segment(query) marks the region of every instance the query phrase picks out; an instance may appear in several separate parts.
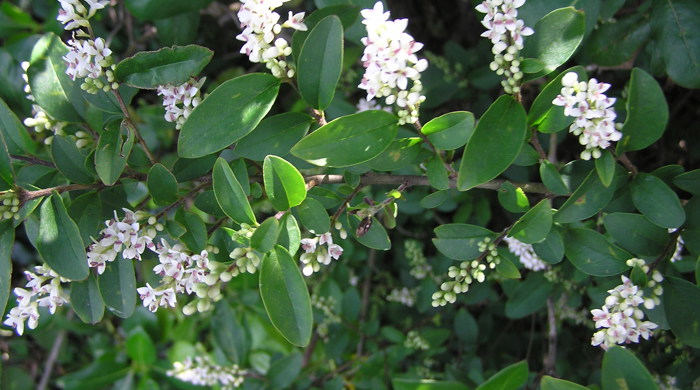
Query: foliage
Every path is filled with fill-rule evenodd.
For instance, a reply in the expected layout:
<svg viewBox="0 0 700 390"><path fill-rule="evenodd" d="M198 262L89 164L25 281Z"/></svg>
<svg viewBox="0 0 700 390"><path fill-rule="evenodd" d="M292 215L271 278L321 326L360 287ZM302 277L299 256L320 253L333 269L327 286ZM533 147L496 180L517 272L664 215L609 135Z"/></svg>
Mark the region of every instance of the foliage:
<svg viewBox="0 0 700 390"><path fill-rule="evenodd" d="M663 389L700 387L700 168L696 128L700 81L700 6L693 0L521 0L454 2L413 2L361 0L225 1L160 0L91 1L17 0L0 4L0 306L3 318L0 388L143 389L242 389Z"/></svg>

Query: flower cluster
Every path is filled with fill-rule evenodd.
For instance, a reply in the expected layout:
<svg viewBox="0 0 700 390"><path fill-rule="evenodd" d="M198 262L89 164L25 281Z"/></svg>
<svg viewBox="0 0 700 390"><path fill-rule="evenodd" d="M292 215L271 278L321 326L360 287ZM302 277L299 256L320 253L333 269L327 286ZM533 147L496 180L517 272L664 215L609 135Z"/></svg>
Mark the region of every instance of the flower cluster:
<svg viewBox="0 0 700 390"><path fill-rule="evenodd" d="M285 59L292 54L292 50L285 38L278 36L284 27L306 32L307 28L303 21L305 12L294 14L290 11L286 22L279 24L281 16L274 10L289 0L241 0L241 8L237 14L243 31L235 39L245 42L240 52L247 55L250 61L256 63L264 63L274 76L281 78L290 78L294 76L295 70Z"/></svg>
<svg viewBox="0 0 700 390"><path fill-rule="evenodd" d="M659 283L663 282L663 277L658 271L654 270L652 277L645 286L640 287L632 283L631 279L623 275L621 276L622 284L607 292L611 295L606 298L604 306L600 309L595 309L591 311L596 328L604 328L593 335L591 343L594 347L600 345L604 350L616 344L638 343L640 336L648 340L652 334L652 330L659 326L651 321L643 321L644 313L640 307L641 304L647 309L652 309L660 303L660 295L664 292ZM649 269L641 259L628 259L627 265L640 268L643 272L648 273ZM651 296L645 298L644 287L651 290Z"/></svg>
<svg viewBox="0 0 700 390"><path fill-rule="evenodd" d="M52 118L42 107L37 104L32 104L32 113L33 117L24 119L24 124L28 127L33 127L36 133L41 133L45 130L50 130L55 134L64 134L63 130L67 123ZM31 63L25 61L20 64L23 71L22 77L25 84L24 89L26 99L32 102L36 102L30 86L27 71ZM51 144L52 136L49 136L43 141L47 144Z"/></svg>
<svg viewBox="0 0 700 390"><path fill-rule="evenodd" d="M184 362L176 362L173 364L174 368L166 372L167 375L198 386L217 386L222 390L229 390L237 388L243 384L246 371L239 368L238 365L224 366L219 366L206 356L196 356L194 360L188 356Z"/></svg>
<svg viewBox="0 0 700 390"><path fill-rule="evenodd" d="M525 26L523 21L517 18L518 14L517 9L524 4L526 0L486 0L476 6L476 10L485 14L482 24L488 29L481 36L490 39L493 45L492 51L495 56L490 68L498 74L507 77L501 83L506 93L515 94L520 92L520 85L523 75L520 69L522 58L519 53L523 48L523 37L531 35L535 32L530 28Z"/></svg>
<svg viewBox="0 0 700 390"><path fill-rule="evenodd" d="M404 344L405 347L414 350L429 350L430 346L426 339L421 336L419 332L415 330L410 330L407 334Z"/></svg>
<svg viewBox="0 0 700 390"><path fill-rule="evenodd" d="M356 106L357 112L361 112L371 110L381 110L392 113L391 107L381 106L377 101L373 100L368 100L364 98L360 98Z"/></svg>
<svg viewBox="0 0 700 390"><path fill-rule="evenodd" d="M208 253L205 249L198 254L190 254L179 242L171 246L163 238L160 244L153 251L158 254L159 264L154 267L153 271L162 278L160 285L155 289L148 284L137 289L145 307L155 313L159 307L175 307L177 302L176 293L183 293L189 294L197 293L198 297L205 299L196 303L188 310L182 309L187 314L191 314L195 308L201 311L207 311L211 306L210 298L216 300L221 298L220 290L215 290L211 297L203 279L209 274L209 264Z"/></svg>
<svg viewBox="0 0 700 390"><path fill-rule="evenodd" d="M255 228L245 223L240 225L240 229L233 234L231 238L239 247L233 250L229 255L230 258L234 260L235 266L232 270L232 276L236 276L240 273L250 273L252 274L256 272L261 262L260 254L250 246L250 239L255 231Z"/></svg>
<svg viewBox="0 0 700 390"><path fill-rule="evenodd" d="M387 297L386 296L387 301L400 303L408 307L412 307L415 305L415 301L417 297L417 291L408 288L408 287L404 287L400 289L392 289Z"/></svg>
<svg viewBox="0 0 700 390"><path fill-rule="evenodd" d="M560 94L552 101L554 105L563 106L565 115L576 118L568 131L579 137L579 143L587 148L581 153L581 159L588 160L592 157L598 159L601 155L601 150L609 147L611 141L617 141L621 139L622 133L618 131L615 122L616 114L612 106L617 99L606 97L605 92L610 88L610 84L599 83L594 77L587 82L578 80L578 74L574 72L569 72L562 79L563 87Z"/></svg>
<svg viewBox="0 0 700 390"><path fill-rule="evenodd" d="M682 255L684 248L685 243L681 235L678 235L678 237L676 241L676 246L673 254L670 260L672 262L676 262L682 260ZM675 229L668 229L669 233L673 233L677 230Z"/></svg>
<svg viewBox="0 0 700 390"><path fill-rule="evenodd" d="M377 1L373 9L366 9L361 11L368 35L362 39L365 49L362 57L363 65L366 69L359 88L367 91L367 101L377 98L385 98L386 105L390 106L396 104L398 108L399 124L414 123L418 121L418 107L426 99L422 94L422 85L420 81L420 73L426 69L428 65L427 60L418 58L415 53L422 48L423 44L415 41L412 36L405 32L408 23L407 19L388 20L390 13L384 11L382 3Z"/></svg>
<svg viewBox="0 0 700 390"><path fill-rule="evenodd" d="M106 92L119 87L115 80L113 71L114 67L114 62L111 56L112 52L103 38L93 38L88 20L100 9L104 8L110 2L106 0L85 0L89 7L87 9L81 0L59 0L61 7L57 19L63 24L66 30L74 30L73 39L68 41L69 52L63 57L67 67L66 74L74 80L78 78L87 78L80 87L86 91L93 94L102 90ZM100 79L106 75L106 82ZM88 32L79 29L84 27Z"/></svg>
<svg viewBox="0 0 700 390"><path fill-rule="evenodd" d="M425 256L420 242L416 240L406 240L404 243L406 257L408 257L410 269L409 271L410 275L419 280L425 279L429 275L432 273L432 269Z"/></svg>
<svg viewBox="0 0 700 390"><path fill-rule="evenodd" d="M444 306L448 303L455 303L457 294L468 292L470 284L476 281L480 283L484 281L486 276L485 272L487 269L494 269L500 262L496 246L489 237L478 243L479 250L486 261L486 265L478 260L465 261L461 263L459 267L451 266L448 270L448 277L453 280L444 282L440 286L441 291L433 292L432 299L432 307Z"/></svg>
<svg viewBox="0 0 700 390"><path fill-rule="evenodd" d="M22 335L24 331L25 321L29 321L27 325L31 330L37 328L39 316L38 307L47 307L50 313L54 314L57 307L68 303L69 299L68 295L64 292L61 286L61 282L69 282L69 280L61 277L46 265L34 267L35 273L24 271L28 281L25 288L14 288L14 294L18 297L17 306L12 308L3 324L13 327L18 335Z"/></svg>
<svg viewBox="0 0 700 390"><path fill-rule="evenodd" d="M141 230L141 226L138 221L140 215L127 209L123 209L125 214L123 219L119 220L114 210L114 218L105 222L106 228L101 231L99 236L99 240L93 240L93 244L89 248L87 254L87 261L90 268L97 268L98 275L104 272L107 263L115 260L120 252L125 259L136 259L140 260L143 253L146 248L154 250L155 246L152 242L158 231L162 230L164 226L157 224L154 217L148 218L148 224L145 229Z"/></svg>
<svg viewBox="0 0 700 390"><path fill-rule="evenodd" d="M15 219L19 218L18 212L19 210L19 199L14 191L9 190L9 191L0 192L0 221L5 220Z"/></svg>
<svg viewBox="0 0 700 390"><path fill-rule="evenodd" d="M328 339L328 329L330 325L336 324L341 322L340 316L335 312L334 308L336 305L336 300L330 296L327 297L314 294L311 297L311 305L322 313L323 321L317 321L316 331L320 337L327 341Z"/></svg>
<svg viewBox="0 0 700 390"><path fill-rule="evenodd" d="M199 80L192 78L189 81L178 86L168 85L159 86L157 89L157 94L163 97L163 104L166 112L164 117L166 121L176 123L176 129L180 129L192 111L202 100L200 96L201 88L206 79L205 77Z"/></svg>
<svg viewBox="0 0 700 390"><path fill-rule="evenodd" d="M301 240L301 247L305 252L300 256L300 260L303 265L302 271L305 276L309 276L315 272L320 271L320 264L329 265L332 259L338 260L343 252L342 246L333 243L331 232L328 232L312 238L305 238Z"/></svg>
<svg viewBox="0 0 700 390"><path fill-rule="evenodd" d="M504 241L508 244L508 248L510 252L519 257L520 262L528 269L534 271L541 271L547 269L547 265L542 260L535 252L532 245L524 243L513 237L504 237Z"/></svg>

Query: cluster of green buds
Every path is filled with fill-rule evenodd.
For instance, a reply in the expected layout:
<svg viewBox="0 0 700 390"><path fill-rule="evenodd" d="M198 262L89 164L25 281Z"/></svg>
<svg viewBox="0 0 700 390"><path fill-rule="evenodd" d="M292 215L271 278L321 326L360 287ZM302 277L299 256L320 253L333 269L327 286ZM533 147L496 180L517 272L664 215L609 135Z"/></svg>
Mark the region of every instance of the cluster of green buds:
<svg viewBox="0 0 700 390"><path fill-rule="evenodd" d="M232 240L242 246L235 249L229 254L229 257L234 260L235 267L230 270L233 278L243 272L247 272L252 274L256 272L261 262L260 254L250 247L250 239L255 232L256 228L248 224L244 223L240 225L240 229L231 236Z"/></svg>
<svg viewBox="0 0 700 390"><path fill-rule="evenodd" d="M633 268L631 275L630 275L633 283L641 288L647 288L650 294L646 291L644 295L651 295L644 298L644 307L651 310L662 302L660 298L663 293L663 288L660 283L664 280L663 275L657 270L653 270L650 275L650 268L643 259L635 258L631 258L626 261L626 265L627 265Z"/></svg>
<svg viewBox="0 0 700 390"><path fill-rule="evenodd" d="M408 333L404 342L404 347L414 350L429 350L430 346L426 339L421 336L419 332L415 330L408 331Z"/></svg>
<svg viewBox="0 0 700 390"><path fill-rule="evenodd" d="M117 83L114 74L115 64L105 65L101 65L109 68L104 71L104 75L106 79L106 82L99 78L93 78L87 77L81 85L81 89L91 94L96 94L101 91L108 92L119 89L119 83ZM103 63L107 64L112 61L111 57L106 57Z"/></svg>
<svg viewBox="0 0 700 390"><path fill-rule="evenodd" d="M15 219L19 217L18 213L20 205L19 199L14 191L10 191L0 192L0 221L5 220Z"/></svg>
<svg viewBox="0 0 700 390"><path fill-rule="evenodd" d="M451 280L442 283L439 290L432 295L432 307L444 306L448 303L455 303L457 294L468 292L471 283L475 281L481 283L486 279L486 270L493 269L501 262L494 242L488 237L478 243L478 247L486 263L482 262L477 259L461 262L459 266L451 266L448 270L448 276Z"/></svg>
<svg viewBox="0 0 700 390"><path fill-rule="evenodd" d="M336 304L336 300L332 297L321 296L314 294L311 297L311 303L312 307L317 309L323 314L323 320L318 322L316 330L319 336L325 340L328 340L328 329L330 325L336 324L341 322L340 316L335 312L334 308Z"/></svg>

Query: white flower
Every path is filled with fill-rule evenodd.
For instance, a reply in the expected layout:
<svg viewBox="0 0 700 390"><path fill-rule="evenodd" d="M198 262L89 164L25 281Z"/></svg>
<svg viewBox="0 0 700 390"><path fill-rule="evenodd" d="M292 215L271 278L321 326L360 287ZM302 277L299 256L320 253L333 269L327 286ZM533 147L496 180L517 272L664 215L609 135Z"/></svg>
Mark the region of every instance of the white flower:
<svg viewBox="0 0 700 390"><path fill-rule="evenodd" d="M176 129L180 129L194 108L201 103L201 88L207 78L202 78L198 80L191 78L189 81L178 86L168 85L162 85L157 87L157 93L163 97L163 105L166 111L164 116L167 122L176 122Z"/></svg>
<svg viewBox="0 0 700 390"><path fill-rule="evenodd" d="M74 80L78 78L83 78L98 79L104 74L105 68L107 68L112 64L111 51L106 45L105 41L101 38L80 40L74 38L68 41L68 45L70 50L63 58L67 66L66 74Z"/></svg>
<svg viewBox="0 0 700 390"><path fill-rule="evenodd" d="M319 271L322 265L329 265L332 259L338 260L344 251L341 246L333 243L331 232L327 232L312 238L305 238L301 240L301 247L304 252L300 257L300 261L302 264L302 272L305 276L309 276L315 272Z"/></svg>
<svg viewBox="0 0 700 390"><path fill-rule="evenodd" d="M415 303L417 292L406 287L399 289L392 289L389 295L386 297L387 301L400 303L408 307L413 307Z"/></svg>
<svg viewBox="0 0 700 390"><path fill-rule="evenodd" d="M535 271L541 271L547 269L547 266L540 257L536 254L532 245L523 243L516 238L507 236L503 239L508 245L509 251L519 257L520 262L528 269Z"/></svg>
<svg viewBox="0 0 700 390"><path fill-rule="evenodd" d="M415 123L418 119L418 105L426 99L421 93L422 87L420 80L420 73L426 69L429 63L424 59L418 59L415 53L422 48L423 44L415 41L412 36L404 32L408 23L408 19L400 19L389 21L389 12L384 12L382 3L378 1L372 9L361 10L368 36L361 39L366 48L361 59L365 68L365 73L358 88L367 90L367 102L372 101L375 97L384 98L387 105L396 104L399 108L398 112L400 124L409 123Z"/></svg>
<svg viewBox="0 0 700 390"><path fill-rule="evenodd" d="M602 149L608 148L613 141L619 141L623 134L618 131L615 124L616 114L613 107L616 99L607 97L604 93L610 88L610 84L600 83L594 78L587 82L578 80L578 74L569 71L562 79L562 91L553 101L554 105L563 106L565 115L576 118L568 130L579 137L579 142L587 148L581 153L581 159L600 158Z"/></svg>
<svg viewBox="0 0 700 390"><path fill-rule="evenodd" d="M221 386L222 390L237 388L243 384L246 371L241 369L237 365L227 366L219 366L206 356L196 356L193 361L192 357L188 357L182 362L175 362L172 370L167 371L167 375L192 384L198 386Z"/></svg>
<svg viewBox="0 0 700 390"><path fill-rule="evenodd" d="M284 38L278 37L283 28L290 28L301 31L307 31L307 26L303 23L304 13L294 14L290 11L286 22L279 24L281 16L273 11L289 0L242 0L238 16L243 31L235 39L245 42L240 52L247 55L250 61L256 63L265 63L267 68L278 78L293 77L294 69L284 59L292 54L292 49Z"/></svg>

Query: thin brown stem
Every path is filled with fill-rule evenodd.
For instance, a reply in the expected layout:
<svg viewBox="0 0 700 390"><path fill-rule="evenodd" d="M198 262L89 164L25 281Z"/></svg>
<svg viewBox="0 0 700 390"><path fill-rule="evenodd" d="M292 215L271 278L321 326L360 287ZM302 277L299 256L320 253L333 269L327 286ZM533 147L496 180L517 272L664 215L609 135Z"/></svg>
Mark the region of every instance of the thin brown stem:
<svg viewBox="0 0 700 390"><path fill-rule="evenodd" d="M451 164L447 163L444 159L443 153L437 149L427 136L422 132L422 127L421 122L417 121L413 124L419 136L422 140L431 150L445 167L450 177L456 177L457 173Z"/></svg>
<svg viewBox="0 0 700 390"><path fill-rule="evenodd" d="M156 164L156 160L137 128L131 117L129 112L118 90L114 89L113 92L116 98L125 117L126 124L131 128L139 142L142 146L151 164Z"/></svg>
<svg viewBox="0 0 700 390"><path fill-rule="evenodd" d="M552 133L551 135L550 133L549 152L547 158L549 162L555 164L557 159L556 158L558 139L557 133Z"/></svg>
<svg viewBox="0 0 700 390"><path fill-rule="evenodd" d="M377 253L376 249L370 249L368 255L367 273L363 283L361 307L358 322L358 328L362 328L363 323L366 319L369 306L369 298L371 290L371 285L372 275ZM365 337L364 333L362 333L356 349L356 356L362 356L364 347Z"/></svg>
<svg viewBox="0 0 700 390"><path fill-rule="evenodd" d="M205 176L201 178L202 182L191 190L184 196L176 201L167 206L155 215L155 219L160 219L173 209L179 206L196 195L200 191L210 185L211 185L212 181L210 176Z"/></svg>
<svg viewBox="0 0 700 390"><path fill-rule="evenodd" d="M32 157L26 156L16 155L12 154L10 158L17 160L27 162L34 165L41 165L53 168L55 168L55 165L51 162Z"/></svg>
<svg viewBox="0 0 700 390"><path fill-rule="evenodd" d="M536 130L533 130L532 136L530 140L530 142L533 146L539 155L541 159L546 160L548 159L548 157L542 146L539 141Z"/></svg>
<svg viewBox="0 0 700 390"><path fill-rule="evenodd" d="M60 330L55 338L52 346L43 368L43 372L40 380L37 386L36 390L45 390L47 387L52 374L53 368L66 336L66 330ZM68 320L72 319L72 312L68 314Z"/></svg>
<svg viewBox="0 0 700 390"><path fill-rule="evenodd" d="M637 168L636 167L627 156L625 153L618 155L618 161L620 161L628 170L633 176L635 176L639 173Z"/></svg>
<svg viewBox="0 0 700 390"><path fill-rule="evenodd" d="M340 215L347 207L352 200L359 192L363 187L363 183L360 183L353 191L343 202L339 207L338 209L331 218L331 225L335 222Z"/></svg>
<svg viewBox="0 0 700 390"><path fill-rule="evenodd" d="M548 351L544 358L543 367L545 375L555 375L555 367L557 348L557 339L556 320L554 304L551 297L547 299L548 329Z"/></svg>
<svg viewBox="0 0 700 390"><path fill-rule="evenodd" d="M30 200L41 197L50 195L54 191L61 193L69 191L87 190L92 189L97 189L107 187L102 183L96 183L87 185L79 184L74 184L59 186L43 189L31 191L28 191L21 189L17 192L17 194L21 204L23 204Z"/></svg>

